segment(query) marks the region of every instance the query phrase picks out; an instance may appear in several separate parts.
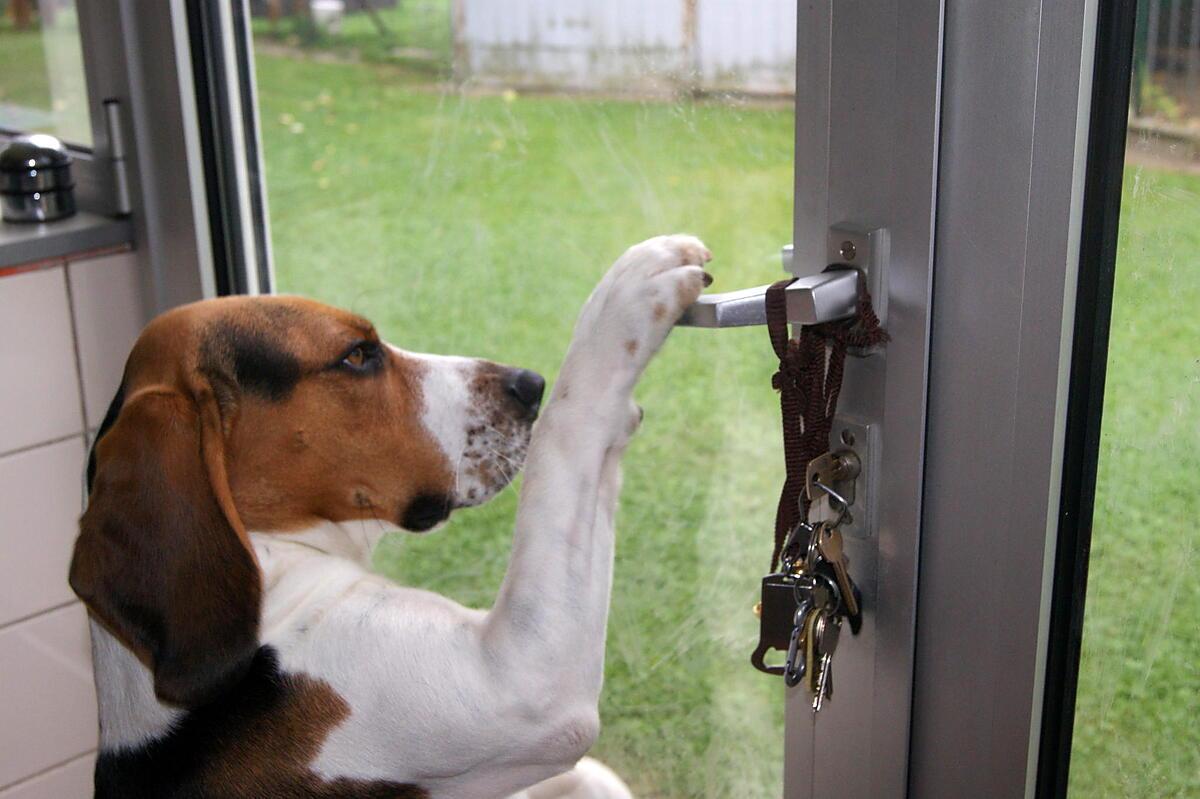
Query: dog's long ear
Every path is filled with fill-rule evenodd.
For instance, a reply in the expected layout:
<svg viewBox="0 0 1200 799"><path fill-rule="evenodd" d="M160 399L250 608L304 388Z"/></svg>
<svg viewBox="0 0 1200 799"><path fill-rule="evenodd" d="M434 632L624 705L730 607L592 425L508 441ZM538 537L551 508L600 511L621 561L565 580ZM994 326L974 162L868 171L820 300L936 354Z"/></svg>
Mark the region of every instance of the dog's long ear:
<svg viewBox="0 0 1200 799"><path fill-rule="evenodd" d="M165 387L141 391L126 398L123 407L110 409L111 428L103 432L95 448L89 505L82 518L70 570L70 586L105 626L134 651L153 672L156 695L163 701L191 707L207 702L238 681L256 652L262 587L258 566L233 504L225 472L222 423L216 401L208 388L190 396Z"/></svg>

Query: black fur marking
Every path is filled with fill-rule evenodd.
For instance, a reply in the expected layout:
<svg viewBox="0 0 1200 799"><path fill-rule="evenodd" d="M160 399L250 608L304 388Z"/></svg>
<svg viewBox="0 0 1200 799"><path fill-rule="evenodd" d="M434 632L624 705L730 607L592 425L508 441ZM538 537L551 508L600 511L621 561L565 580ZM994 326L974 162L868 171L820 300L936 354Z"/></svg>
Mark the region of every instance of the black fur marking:
<svg viewBox="0 0 1200 799"><path fill-rule="evenodd" d="M285 400L302 376L302 368L297 358L277 347L265 337L259 334L238 331L231 339L235 380L243 390L273 401Z"/></svg>
<svg viewBox="0 0 1200 799"><path fill-rule="evenodd" d="M281 763L278 769L270 762L274 751L255 752L253 757L264 759L266 768L260 770L251 784L249 774L213 776L213 765L223 760L254 731L286 712L287 703L299 701L299 680L279 669L277 654L272 647L260 647L246 676L235 688L218 699L192 711L163 736L138 748L99 752L95 773L95 799L127 799L145 797L159 799L227 799L231 797L260 797L264 799L421 799L429 794L418 786L393 782L340 779L325 782L309 772L298 772ZM220 779L243 779L235 786L221 783Z"/></svg>
<svg viewBox="0 0 1200 799"><path fill-rule="evenodd" d="M124 399L124 384L122 383L110 403L100 426L89 450L86 473L86 488L90 494L97 467L96 458L96 446L100 440L115 423L123 405Z"/></svg>
<svg viewBox="0 0 1200 799"><path fill-rule="evenodd" d="M414 498L403 512L400 523L404 529L414 532L421 532L426 531L448 518L452 507L450 499L442 495L421 494Z"/></svg>
<svg viewBox="0 0 1200 799"><path fill-rule="evenodd" d="M242 391L276 402L286 399L305 374L300 361L267 336L259 332L228 324L221 324L210 332L203 345L201 355L201 370L215 382L220 382L220 376L230 375Z"/></svg>

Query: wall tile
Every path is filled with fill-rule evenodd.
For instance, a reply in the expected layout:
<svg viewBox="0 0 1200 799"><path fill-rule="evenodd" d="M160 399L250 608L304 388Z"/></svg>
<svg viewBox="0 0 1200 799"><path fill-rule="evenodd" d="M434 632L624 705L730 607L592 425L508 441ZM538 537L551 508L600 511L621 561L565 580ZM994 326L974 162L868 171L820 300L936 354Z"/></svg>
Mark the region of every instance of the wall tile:
<svg viewBox="0 0 1200 799"><path fill-rule="evenodd" d="M69 263L68 269L82 373L88 427L98 427L120 382L126 358L137 336L147 320L143 311L137 261L133 253L120 253L100 258Z"/></svg>
<svg viewBox="0 0 1200 799"><path fill-rule="evenodd" d="M95 758L94 752L88 754L6 789L0 790L0 799L90 799L93 795L93 777Z"/></svg>
<svg viewBox="0 0 1200 799"><path fill-rule="evenodd" d="M98 735L88 627L83 605L76 604L0 629L0 786L6 786L94 749L97 745Z"/></svg>
<svg viewBox="0 0 1200 799"><path fill-rule="evenodd" d="M81 432L83 428L69 310L63 267L48 269L0 278L0 376L0 453Z"/></svg>
<svg viewBox="0 0 1200 799"><path fill-rule="evenodd" d="M82 480L85 452L82 436L53 444L38 447L0 458L0 560L0 626L69 601L73 595L67 583L67 573L81 506Z"/></svg>

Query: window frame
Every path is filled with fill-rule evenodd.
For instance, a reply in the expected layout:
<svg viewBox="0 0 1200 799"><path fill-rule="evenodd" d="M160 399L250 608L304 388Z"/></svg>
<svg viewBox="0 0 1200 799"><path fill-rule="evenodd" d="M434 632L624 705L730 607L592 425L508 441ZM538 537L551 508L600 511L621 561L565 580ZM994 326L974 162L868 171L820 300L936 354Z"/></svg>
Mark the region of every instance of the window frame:
<svg viewBox="0 0 1200 799"><path fill-rule="evenodd" d="M120 192L120 179L113 165L114 145L120 147L120 133L113 134L109 127L117 117L111 117L105 101L112 99L108 91L106 74L112 70L113 58L103 36L102 26L98 25L95 5L76 0L75 10L78 23L91 143L90 147L63 140L64 146L73 159L72 173L75 183L76 204L80 209L106 216L126 215L129 210ZM16 137L32 132L0 125L0 148Z"/></svg>
<svg viewBox="0 0 1200 799"><path fill-rule="evenodd" d="M204 0L184 0L204 173L216 295L274 293L274 274L258 113L257 85L253 63L249 5L245 0L211 3Z"/></svg>
<svg viewBox="0 0 1200 799"><path fill-rule="evenodd" d="M1036 795L1044 799L1067 797L1089 564L1116 261L1136 27L1139 3L1135 0L1102 1L1097 23L1096 48L1077 288L1077 299L1063 458L1063 470L1051 604Z"/></svg>

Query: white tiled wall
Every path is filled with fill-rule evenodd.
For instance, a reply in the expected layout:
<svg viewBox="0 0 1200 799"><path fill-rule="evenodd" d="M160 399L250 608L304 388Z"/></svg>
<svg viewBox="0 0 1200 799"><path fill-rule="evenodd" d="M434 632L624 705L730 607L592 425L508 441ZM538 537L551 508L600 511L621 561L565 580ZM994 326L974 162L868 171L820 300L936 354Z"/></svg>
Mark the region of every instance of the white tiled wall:
<svg viewBox="0 0 1200 799"><path fill-rule="evenodd" d="M120 380L124 359L145 319L140 300L136 260L131 253L122 253L0 278L0 464L0 799L81 799L92 796L91 772L97 731L86 613L67 587L66 576L82 499L82 481L88 431L97 427Z"/></svg>
<svg viewBox="0 0 1200 799"><path fill-rule="evenodd" d="M0 625L6 625L50 608L58 607L72 600L73 596L65 580L78 517L81 509L81 481L85 450L83 437L77 430L75 435L65 440L28 449L0 458L0 581Z"/></svg>
<svg viewBox="0 0 1200 799"><path fill-rule="evenodd" d="M0 382L0 454L81 432L80 400L71 322L64 266L5 277L0 281L0 374L5 376Z"/></svg>

